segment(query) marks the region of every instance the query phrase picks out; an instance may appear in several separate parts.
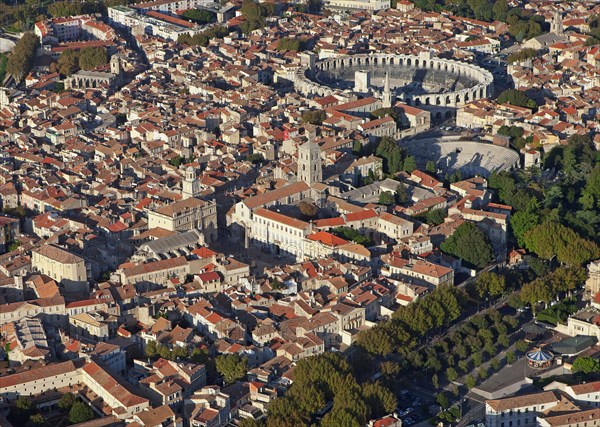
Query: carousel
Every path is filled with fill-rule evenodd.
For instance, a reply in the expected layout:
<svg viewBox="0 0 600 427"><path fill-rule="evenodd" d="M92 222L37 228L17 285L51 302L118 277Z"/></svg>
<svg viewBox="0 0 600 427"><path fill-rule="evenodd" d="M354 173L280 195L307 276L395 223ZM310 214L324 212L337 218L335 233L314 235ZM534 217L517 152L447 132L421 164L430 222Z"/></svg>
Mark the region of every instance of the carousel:
<svg viewBox="0 0 600 427"><path fill-rule="evenodd" d="M528 365L533 368L538 369L544 369L548 368L552 365L554 357L550 352L545 351L541 349L536 349L526 354Z"/></svg>

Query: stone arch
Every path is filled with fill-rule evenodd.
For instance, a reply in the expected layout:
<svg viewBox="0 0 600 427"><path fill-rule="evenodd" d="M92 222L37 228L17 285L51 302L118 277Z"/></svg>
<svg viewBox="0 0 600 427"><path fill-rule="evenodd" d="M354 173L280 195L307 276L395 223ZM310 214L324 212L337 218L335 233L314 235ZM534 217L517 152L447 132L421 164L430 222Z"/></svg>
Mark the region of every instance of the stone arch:
<svg viewBox="0 0 600 427"><path fill-rule="evenodd" d="M438 107L441 103L439 95L437 98L436 96L436 105L438 105Z"/></svg>
<svg viewBox="0 0 600 427"><path fill-rule="evenodd" d="M411 99L409 98L408 97L405 101L406 105L410 106L411 104ZM415 103L415 105L417 105L416 102L419 100L416 100Z"/></svg>
<svg viewBox="0 0 600 427"><path fill-rule="evenodd" d="M394 58L393 56L389 58L389 61L390 65L394 65L395 63L395 56Z"/></svg>
<svg viewBox="0 0 600 427"><path fill-rule="evenodd" d="M419 67L420 62L419 59L415 59L415 66L418 67Z"/></svg>
<svg viewBox="0 0 600 427"><path fill-rule="evenodd" d="M480 98L484 98L485 94L484 96L484 89L482 86L479 90L479 96Z"/></svg>
<svg viewBox="0 0 600 427"><path fill-rule="evenodd" d="M447 71L448 71L448 64L446 63L444 63L444 70Z"/></svg>
<svg viewBox="0 0 600 427"><path fill-rule="evenodd" d="M456 103L460 103L461 101L460 94L457 94L456 97Z"/></svg>
<svg viewBox="0 0 600 427"><path fill-rule="evenodd" d="M430 98L428 97L425 98L425 103L426 105L430 105Z"/></svg>
<svg viewBox="0 0 600 427"><path fill-rule="evenodd" d="M464 102L468 102L470 100L469 95L469 94L467 91L464 96Z"/></svg>
<svg viewBox="0 0 600 427"><path fill-rule="evenodd" d="M441 66L442 66L441 62L437 61L436 64L437 62L437 69L440 70L441 70Z"/></svg>
<svg viewBox="0 0 600 427"><path fill-rule="evenodd" d="M441 120L442 118L442 114L439 110L435 115L435 119L437 120Z"/></svg>
<svg viewBox="0 0 600 427"><path fill-rule="evenodd" d="M403 58L399 58L398 63L401 67L402 66L404 62Z"/></svg>
<svg viewBox="0 0 600 427"><path fill-rule="evenodd" d="M373 65L378 65L378 59L379 58L375 57L373 59Z"/></svg>
<svg viewBox="0 0 600 427"><path fill-rule="evenodd" d="M411 58L408 58L407 61L407 66L411 66L412 64L412 62Z"/></svg>
<svg viewBox="0 0 600 427"><path fill-rule="evenodd" d="M446 100L445 101L446 105L449 105L451 103L451 99L450 96L446 96Z"/></svg>
<svg viewBox="0 0 600 427"><path fill-rule="evenodd" d="M421 104L421 100L420 98L416 98L415 101L414 105L416 106L420 106Z"/></svg>
<svg viewBox="0 0 600 427"><path fill-rule="evenodd" d="M472 92L472 96L471 99L474 100L478 99L477 92L477 90L475 90Z"/></svg>
<svg viewBox="0 0 600 427"><path fill-rule="evenodd" d="M448 119L452 118L453 116L453 114L451 110L448 110L445 114L445 118Z"/></svg>

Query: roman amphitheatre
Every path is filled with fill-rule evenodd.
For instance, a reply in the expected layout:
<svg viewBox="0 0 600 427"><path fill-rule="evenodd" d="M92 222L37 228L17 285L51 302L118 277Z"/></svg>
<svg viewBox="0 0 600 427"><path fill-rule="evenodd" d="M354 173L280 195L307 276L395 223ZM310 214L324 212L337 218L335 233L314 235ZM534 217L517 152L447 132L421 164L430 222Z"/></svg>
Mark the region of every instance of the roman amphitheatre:
<svg viewBox="0 0 600 427"><path fill-rule="evenodd" d="M356 93L381 97L385 96L386 80L393 99L409 105L430 110L434 119L451 118L457 108L471 101L491 96L493 85L493 76L489 71L470 63L434 57L428 51L417 55L391 54L362 54L339 56L316 61L312 58L305 58L303 65L296 73L294 80L296 90L306 95L324 96L336 94L349 97Z"/></svg>

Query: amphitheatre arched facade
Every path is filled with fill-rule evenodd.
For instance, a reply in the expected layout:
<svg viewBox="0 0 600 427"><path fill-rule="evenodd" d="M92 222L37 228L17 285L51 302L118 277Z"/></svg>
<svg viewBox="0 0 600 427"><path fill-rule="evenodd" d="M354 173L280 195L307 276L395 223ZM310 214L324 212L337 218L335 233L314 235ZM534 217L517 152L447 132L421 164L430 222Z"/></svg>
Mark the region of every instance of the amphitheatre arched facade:
<svg viewBox="0 0 600 427"><path fill-rule="evenodd" d="M394 100L402 102L408 105L430 110L434 119L446 118L454 115L457 108L474 100L491 97L493 88L493 76L489 71L470 63L434 57L429 52L418 55L392 54L385 53L348 55L329 58L318 61L305 61L304 66L297 71L294 77L295 89L307 96L325 96L337 94L348 96L356 92L356 79L358 74L362 74L361 78L367 78L371 94L379 97L383 96L386 74L388 77L389 87Z"/></svg>

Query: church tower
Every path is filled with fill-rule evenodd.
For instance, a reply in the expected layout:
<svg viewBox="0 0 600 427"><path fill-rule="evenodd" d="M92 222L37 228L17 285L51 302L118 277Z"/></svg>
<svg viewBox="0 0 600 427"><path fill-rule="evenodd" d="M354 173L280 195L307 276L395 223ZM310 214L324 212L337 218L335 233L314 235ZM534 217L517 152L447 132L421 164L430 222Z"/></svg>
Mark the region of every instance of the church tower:
<svg viewBox="0 0 600 427"><path fill-rule="evenodd" d="M197 197L200 195L201 187L200 182L196 175L196 170L192 166L188 166L185 172L185 176L182 182L182 200L188 199L193 197Z"/></svg>
<svg viewBox="0 0 600 427"><path fill-rule="evenodd" d="M391 108L392 106L392 101L393 103L391 88L390 90L389 74L386 72L385 76L384 85L382 96L382 104L383 108Z"/></svg>
<svg viewBox="0 0 600 427"><path fill-rule="evenodd" d="M310 185L321 182L322 180L322 168L320 152L320 148L318 144L309 141L298 147L298 165L297 180L302 181Z"/></svg>
<svg viewBox="0 0 600 427"><path fill-rule="evenodd" d="M111 73L117 75L115 76L119 76L121 73L121 66L120 59L118 54L113 54L110 60L110 67Z"/></svg>
<svg viewBox="0 0 600 427"><path fill-rule="evenodd" d="M562 16L557 10L554 15L551 24L550 32L559 35L564 35L564 30Z"/></svg>

